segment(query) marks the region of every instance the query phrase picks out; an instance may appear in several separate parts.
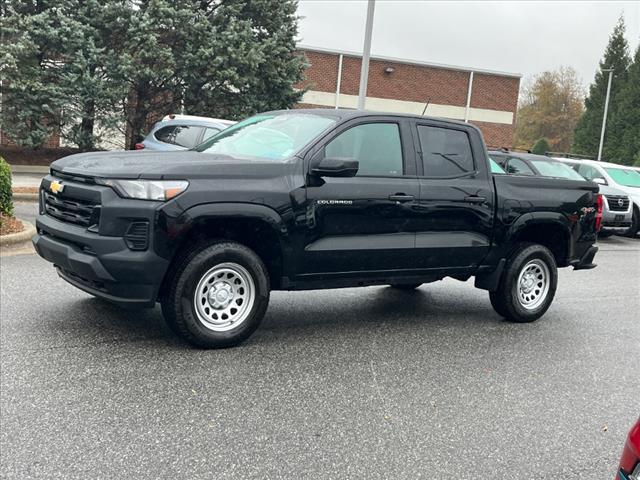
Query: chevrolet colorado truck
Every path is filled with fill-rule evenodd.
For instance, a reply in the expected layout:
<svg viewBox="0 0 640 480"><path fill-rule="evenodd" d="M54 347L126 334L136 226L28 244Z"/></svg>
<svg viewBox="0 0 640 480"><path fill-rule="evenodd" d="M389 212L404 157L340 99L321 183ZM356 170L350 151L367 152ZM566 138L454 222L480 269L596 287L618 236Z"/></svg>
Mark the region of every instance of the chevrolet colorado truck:
<svg viewBox="0 0 640 480"><path fill-rule="evenodd" d="M158 301L170 329L200 348L238 345L255 331L266 311L271 290L304 290L381 285L407 290L448 277L463 281L475 276L475 286L489 291L490 302L498 314L514 322L531 322L544 315L553 300L557 284L557 267L592 268L603 203L596 184L590 182L527 176L492 174L481 131L469 124L424 117L356 111L315 109L270 112L256 115L222 131L193 150L180 152L108 152L76 154L56 161L41 184L35 248L43 258L53 263L60 277L85 292L128 307L153 307Z"/></svg>

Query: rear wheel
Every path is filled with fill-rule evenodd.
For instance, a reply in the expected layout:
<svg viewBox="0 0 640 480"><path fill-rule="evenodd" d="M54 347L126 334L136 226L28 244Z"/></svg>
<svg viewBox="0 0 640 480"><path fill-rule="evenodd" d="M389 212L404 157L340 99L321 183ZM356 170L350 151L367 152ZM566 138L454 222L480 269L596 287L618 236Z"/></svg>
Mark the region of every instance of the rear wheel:
<svg viewBox="0 0 640 480"><path fill-rule="evenodd" d="M490 292L490 300L495 311L500 315L511 321L522 323L535 321L543 315L552 303L557 286L557 268L555 260L552 254L546 247L536 244L527 243L520 245L508 260L498 288L495 292Z"/></svg>
<svg viewBox="0 0 640 480"><path fill-rule="evenodd" d="M390 287L395 289L404 290L414 290L418 288L423 284L421 283L408 283L406 284L391 284Z"/></svg>
<svg viewBox="0 0 640 480"><path fill-rule="evenodd" d="M162 302L162 312L171 329L191 344L205 348L214 348L234 346L242 342L254 332L263 318L269 299L269 281L267 271L261 259L249 248L233 242L217 242L193 251L185 256L176 270L168 291Z"/></svg>

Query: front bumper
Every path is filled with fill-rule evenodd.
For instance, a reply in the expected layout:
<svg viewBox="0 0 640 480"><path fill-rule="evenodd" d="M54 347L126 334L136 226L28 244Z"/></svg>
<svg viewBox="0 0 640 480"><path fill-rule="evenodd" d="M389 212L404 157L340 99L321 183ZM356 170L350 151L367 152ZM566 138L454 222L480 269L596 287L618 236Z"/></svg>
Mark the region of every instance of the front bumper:
<svg viewBox="0 0 640 480"><path fill-rule="evenodd" d="M151 307L155 304L161 283L169 264L168 260L158 256L151 248L145 251L131 251L122 237L104 236L90 232L83 228L59 221L47 215L39 215L36 221L37 233L33 238L33 244L38 254L55 265L61 278L84 291L125 307Z"/></svg>

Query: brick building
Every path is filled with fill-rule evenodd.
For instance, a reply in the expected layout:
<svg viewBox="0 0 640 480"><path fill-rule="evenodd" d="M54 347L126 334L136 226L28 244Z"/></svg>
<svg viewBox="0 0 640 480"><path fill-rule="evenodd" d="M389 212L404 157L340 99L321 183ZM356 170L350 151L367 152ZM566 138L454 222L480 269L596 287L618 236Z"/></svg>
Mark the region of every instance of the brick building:
<svg viewBox="0 0 640 480"><path fill-rule="evenodd" d="M488 145L496 147L512 147L519 88L521 74L516 74L414 61L385 57L372 56L370 62L366 104L365 109L403 113L422 114L426 107L425 115L468 121L480 127ZM306 78L299 86L307 89L299 107L356 108L360 81L361 55L349 52L342 52L312 47L298 46L299 50L305 54L310 65L305 74Z"/></svg>

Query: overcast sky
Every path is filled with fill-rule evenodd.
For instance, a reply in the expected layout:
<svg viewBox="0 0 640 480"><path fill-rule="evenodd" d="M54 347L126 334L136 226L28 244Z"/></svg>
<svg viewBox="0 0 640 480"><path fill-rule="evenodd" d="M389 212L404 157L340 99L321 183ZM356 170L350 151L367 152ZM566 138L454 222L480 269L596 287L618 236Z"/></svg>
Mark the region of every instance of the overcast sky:
<svg viewBox="0 0 640 480"><path fill-rule="evenodd" d="M371 55L391 56L423 61L504 71L523 74L525 79L537 73L564 65L575 67L585 87L591 82L618 17L624 15L627 27L627 38L633 51L640 43L640 0L588 2L582 1L507 1L501 2L479 1L464 1L376 0ZM363 0L300 0L298 11L301 17L299 32L301 44L327 48L362 52L367 1Z"/></svg>

